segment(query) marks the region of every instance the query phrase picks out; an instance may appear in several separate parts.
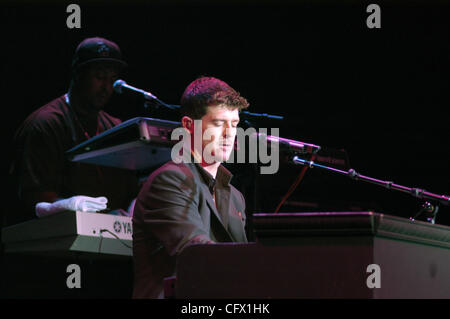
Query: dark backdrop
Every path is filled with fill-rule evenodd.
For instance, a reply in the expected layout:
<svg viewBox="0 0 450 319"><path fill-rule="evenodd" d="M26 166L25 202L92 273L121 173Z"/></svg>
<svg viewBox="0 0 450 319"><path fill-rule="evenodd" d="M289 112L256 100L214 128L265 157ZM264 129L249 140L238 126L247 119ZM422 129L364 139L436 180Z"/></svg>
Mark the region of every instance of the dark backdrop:
<svg viewBox="0 0 450 319"><path fill-rule="evenodd" d="M7 161L14 131L27 115L50 100L65 93L70 80L70 62L76 45L85 37L100 36L113 40L119 44L130 67L124 78L130 84L150 91L167 103L177 104L186 85L200 75L212 75L226 81L248 99L251 105L249 111L286 116L286 121L263 124L279 127L281 136L336 149L345 149L352 167L363 174L377 178L391 180L401 185L421 187L438 194L450 194L450 153L448 145L449 65L449 6L443 2L417 1L412 2L376 1L381 7L381 29L368 29L366 25L368 3L350 2L346 5L331 1L315 4L311 1L237 2L194 2L188 5L180 1L134 2L78 2L81 7L81 29L68 29L66 25L68 3L16 3L2 5L2 102L5 144L4 156ZM290 200L320 203L329 210L369 209L409 218L420 208L421 202L407 195L352 181L346 178L312 170L308 172ZM258 198L255 211L271 211L299 172L301 167L284 166L277 176L265 177L259 186L262 194L273 193L273 204ZM123 119L150 115L138 104L116 97L106 111ZM450 225L450 208L441 207L437 222ZM302 210L301 206L287 207L283 210Z"/></svg>

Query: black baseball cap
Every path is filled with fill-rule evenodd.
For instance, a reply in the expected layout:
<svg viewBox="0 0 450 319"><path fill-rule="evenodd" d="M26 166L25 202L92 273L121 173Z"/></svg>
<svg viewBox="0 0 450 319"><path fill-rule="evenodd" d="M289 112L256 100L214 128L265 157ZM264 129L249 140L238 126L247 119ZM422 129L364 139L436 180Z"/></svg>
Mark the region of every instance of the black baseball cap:
<svg viewBox="0 0 450 319"><path fill-rule="evenodd" d="M114 64L118 66L121 71L129 65L123 60L120 48L117 44L111 41L104 38L98 37L84 39L78 46L75 51L72 61L72 70L75 71L79 70L82 67L94 62L109 62Z"/></svg>

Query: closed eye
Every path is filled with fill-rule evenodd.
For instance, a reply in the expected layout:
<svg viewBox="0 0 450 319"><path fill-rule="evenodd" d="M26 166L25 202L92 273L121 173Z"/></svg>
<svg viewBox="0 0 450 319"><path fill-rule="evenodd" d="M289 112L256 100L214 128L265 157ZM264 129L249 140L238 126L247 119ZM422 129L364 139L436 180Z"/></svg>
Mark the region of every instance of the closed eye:
<svg viewBox="0 0 450 319"><path fill-rule="evenodd" d="M224 120L215 120L211 122L213 123L213 125L217 127L223 126L225 122L228 122ZM237 128L239 121L240 120L235 120L231 122L231 127L236 128Z"/></svg>
<svg viewBox="0 0 450 319"><path fill-rule="evenodd" d="M213 123L214 126L218 127L223 125L224 121L220 120L214 120Z"/></svg>

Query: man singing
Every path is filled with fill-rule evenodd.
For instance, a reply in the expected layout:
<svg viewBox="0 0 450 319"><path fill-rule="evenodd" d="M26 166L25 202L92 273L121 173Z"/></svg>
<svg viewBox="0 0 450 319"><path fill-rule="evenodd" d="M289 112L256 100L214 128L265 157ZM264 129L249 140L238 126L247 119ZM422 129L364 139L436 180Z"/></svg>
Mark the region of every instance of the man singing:
<svg viewBox="0 0 450 319"><path fill-rule="evenodd" d="M248 102L226 83L214 77L201 77L190 83L181 97L182 126L191 136L190 163L170 161L151 174L138 195L133 218L133 253L135 274L133 298L164 298L163 278L175 275L176 256L188 245L201 243L212 244L218 242L247 242L245 230L245 201L243 195L229 183L233 175L220 163L228 159L233 149L239 118L239 111L248 107Z"/></svg>

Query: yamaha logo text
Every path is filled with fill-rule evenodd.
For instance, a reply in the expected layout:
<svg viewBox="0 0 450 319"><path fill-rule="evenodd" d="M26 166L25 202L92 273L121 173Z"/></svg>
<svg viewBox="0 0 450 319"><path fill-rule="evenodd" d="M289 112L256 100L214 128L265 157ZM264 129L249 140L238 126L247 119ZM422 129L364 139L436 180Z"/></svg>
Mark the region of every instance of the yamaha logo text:
<svg viewBox="0 0 450 319"><path fill-rule="evenodd" d="M116 220L113 225L113 228L116 233L131 234L132 234L132 226L131 222L123 222Z"/></svg>

